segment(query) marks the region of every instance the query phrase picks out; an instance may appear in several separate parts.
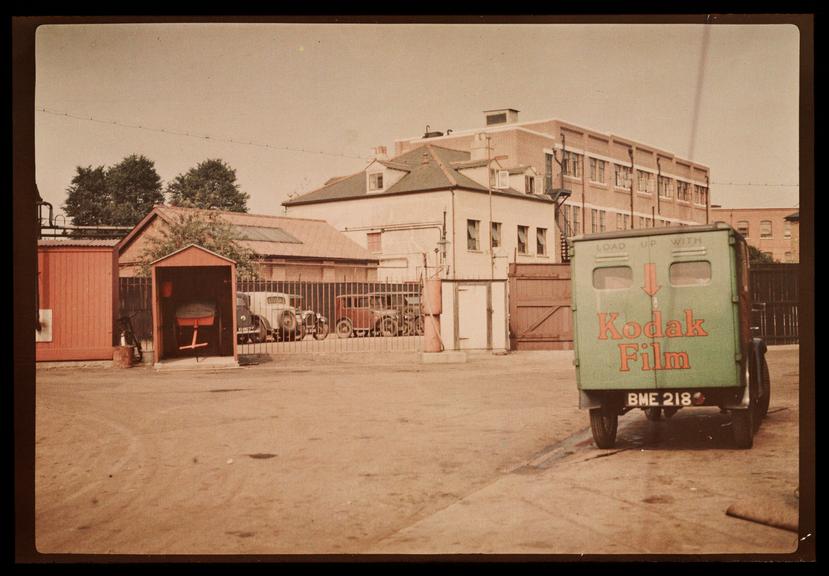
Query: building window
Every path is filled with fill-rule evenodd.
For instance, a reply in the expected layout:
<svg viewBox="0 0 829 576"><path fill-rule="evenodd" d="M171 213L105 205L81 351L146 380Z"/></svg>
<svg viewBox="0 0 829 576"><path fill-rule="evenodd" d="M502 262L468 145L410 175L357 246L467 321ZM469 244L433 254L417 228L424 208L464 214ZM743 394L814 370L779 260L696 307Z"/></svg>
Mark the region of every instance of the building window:
<svg viewBox="0 0 829 576"><path fill-rule="evenodd" d="M580 177L581 175L582 155L571 152L566 152L565 150L563 157L563 172L565 176Z"/></svg>
<svg viewBox="0 0 829 576"><path fill-rule="evenodd" d="M509 188L509 171L505 170L498 170L496 176L496 188L501 189L505 189Z"/></svg>
<svg viewBox="0 0 829 576"><path fill-rule="evenodd" d="M637 170L637 181L638 185L637 188L640 193L650 194L650 175L647 171Z"/></svg>
<svg viewBox="0 0 829 576"><path fill-rule="evenodd" d="M768 252L766 251L761 253L766 256L773 261L774 260L772 252Z"/></svg>
<svg viewBox="0 0 829 576"><path fill-rule="evenodd" d="M594 233L598 231L598 210L594 209L591 209L591 232L593 232Z"/></svg>
<svg viewBox="0 0 829 576"><path fill-rule="evenodd" d="M749 225L748 221L743 221L736 222L736 228L739 233L745 238L749 238Z"/></svg>
<svg viewBox="0 0 829 576"><path fill-rule="evenodd" d="M534 186L535 178L529 175L525 175L525 192L528 194L534 194L535 190Z"/></svg>
<svg viewBox="0 0 829 576"><path fill-rule="evenodd" d="M707 188L703 186L695 185L694 188L694 200L695 204L703 206L707 205Z"/></svg>
<svg viewBox="0 0 829 576"><path fill-rule="evenodd" d="M686 202L690 202L690 183L678 180L676 181L677 193L677 200Z"/></svg>
<svg viewBox="0 0 829 576"><path fill-rule="evenodd" d="M644 228L645 226L645 222L644 217L640 217L642 216L638 217L638 227L640 228Z"/></svg>
<svg viewBox="0 0 829 576"><path fill-rule="evenodd" d="M762 220L760 223L760 238L773 238L772 229L772 222L769 220Z"/></svg>
<svg viewBox="0 0 829 576"><path fill-rule="evenodd" d="M590 158L590 180L593 182L603 184L605 183L605 168L606 162L595 158Z"/></svg>
<svg viewBox="0 0 829 576"><path fill-rule="evenodd" d="M624 223L623 214L617 212L616 217L616 229L619 230L624 230Z"/></svg>
<svg viewBox="0 0 829 576"><path fill-rule="evenodd" d="M528 246L527 237L528 239L528 226L523 226L519 225L517 228L517 249L519 254L527 254Z"/></svg>
<svg viewBox="0 0 829 576"><path fill-rule="evenodd" d="M491 248L497 248L501 246L501 226L502 226L500 222L491 222Z"/></svg>
<svg viewBox="0 0 829 576"><path fill-rule="evenodd" d="M789 263L792 262L792 252L788 251L786 251L784 255L785 257L785 262Z"/></svg>
<svg viewBox="0 0 829 576"><path fill-rule="evenodd" d="M480 226L480 220L467 220L467 250L476 251L480 250L479 238Z"/></svg>
<svg viewBox="0 0 829 576"><path fill-rule="evenodd" d="M369 174L369 191L383 190L383 174L381 173Z"/></svg>
<svg viewBox="0 0 829 576"><path fill-rule="evenodd" d="M791 222L789 221L785 221L784 224L784 232L783 234L784 238L789 239L792 237L791 228Z"/></svg>
<svg viewBox="0 0 829 576"><path fill-rule="evenodd" d="M599 214L599 224L600 232L605 232L606 230L606 211L602 210L601 210Z"/></svg>
<svg viewBox="0 0 829 576"><path fill-rule="evenodd" d="M659 196L663 198L671 198L673 193L673 181L671 178L663 176L659 176Z"/></svg>
<svg viewBox="0 0 829 576"><path fill-rule="evenodd" d="M536 236L537 242L537 248L536 252L538 256L546 256L547 254L546 245L547 241L546 237L547 231L545 228L537 228L537 232Z"/></svg>
<svg viewBox="0 0 829 576"><path fill-rule="evenodd" d="M628 229L631 228L631 219L630 215L626 214L623 215L624 229Z"/></svg>
<svg viewBox="0 0 829 576"><path fill-rule="evenodd" d="M615 186L618 188L629 188L631 181L631 169L630 167L617 164L614 165L615 181Z"/></svg>
<svg viewBox="0 0 829 576"><path fill-rule="evenodd" d="M381 241L382 232L378 232L374 233L367 233L367 248L369 252L376 253L382 252Z"/></svg>
<svg viewBox="0 0 829 576"><path fill-rule="evenodd" d="M581 224L581 208L577 206L573 206L573 230L574 234L578 234L582 231Z"/></svg>

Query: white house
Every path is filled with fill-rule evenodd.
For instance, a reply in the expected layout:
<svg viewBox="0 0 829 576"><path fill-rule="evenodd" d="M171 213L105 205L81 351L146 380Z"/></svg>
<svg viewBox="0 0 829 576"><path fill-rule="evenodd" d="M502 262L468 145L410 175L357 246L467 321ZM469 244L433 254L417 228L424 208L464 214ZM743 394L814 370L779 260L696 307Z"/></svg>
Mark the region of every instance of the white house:
<svg viewBox="0 0 829 576"><path fill-rule="evenodd" d="M552 262L555 254L554 243L559 236L555 221L555 204L550 197L542 193L542 183L532 166L505 166L504 157L492 158L488 152L486 135L480 135L469 151L455 150L427 143L389 159L383 147L375 149L375 159L360 173L331 179L322 187L283 203L287 216L323 219L379 258L378 278L400 280L419 278L425 269L429 276L439 275L447 279L506 279L509 262Z"/></svg>

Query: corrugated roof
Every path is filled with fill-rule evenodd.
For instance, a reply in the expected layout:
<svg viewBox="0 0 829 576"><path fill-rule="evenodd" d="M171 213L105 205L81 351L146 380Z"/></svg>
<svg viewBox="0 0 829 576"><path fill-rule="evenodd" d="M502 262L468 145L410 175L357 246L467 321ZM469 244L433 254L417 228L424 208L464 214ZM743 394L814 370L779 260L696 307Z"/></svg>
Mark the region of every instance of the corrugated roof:
<svg viewBox="0 0 829 576"><path fill-rule="evenodd" d="M186 208L161 205L155 207L154 211L163 219L169 221L181 215L194 214L217 214L224 220L230 224L251 229L268 229L277 231L277 235L284 237L285 241L240 239L239 244L252 250L260 256L283 257L299 257L378 261L376 257L323 220L317 220L221 211Z"/></svg>
<svg viewBox="0 0 829 576"><path fill-rule="evenodd" d="M120 239L80 239L68 238L64 239L51 238L47 239L38 239L38 246L57 247L113 247L119 243Z"/></svg>

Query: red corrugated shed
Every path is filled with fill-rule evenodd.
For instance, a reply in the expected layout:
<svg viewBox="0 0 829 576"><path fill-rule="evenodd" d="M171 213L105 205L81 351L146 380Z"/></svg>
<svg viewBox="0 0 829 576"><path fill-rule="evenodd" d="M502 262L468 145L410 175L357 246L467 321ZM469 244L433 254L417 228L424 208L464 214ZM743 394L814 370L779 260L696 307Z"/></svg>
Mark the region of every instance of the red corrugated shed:
<svg viewBox="0 0 829 576"><path fill-rule="evenodd" d="M113 246L81 244L69 242L41 241L38 246L38 304L44 329L36 333L36 361L92 360L111 360L113 356L114 334L114 325L118 310L118 258Z"/></svg>

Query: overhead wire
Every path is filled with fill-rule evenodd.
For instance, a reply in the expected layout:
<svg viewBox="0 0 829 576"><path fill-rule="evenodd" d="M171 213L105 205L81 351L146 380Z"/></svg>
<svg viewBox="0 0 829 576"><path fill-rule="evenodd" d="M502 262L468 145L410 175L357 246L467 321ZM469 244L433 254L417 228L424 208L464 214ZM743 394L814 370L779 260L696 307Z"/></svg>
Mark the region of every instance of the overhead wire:
<svg viewBox="0 0 829 576"><path fill-rule="evenodd" d="M318 150L276 145L232 138L167 129L127 123L113 120L104 120L90 116L85 116L52 110L45 107L39 107L36 111L48 114L104 124L159 133L181 136L209 141L227 142L233 144L251 146L274 150L295 152L363 160L371 160L369 156L352 155Z"/></svg>

